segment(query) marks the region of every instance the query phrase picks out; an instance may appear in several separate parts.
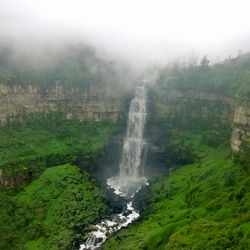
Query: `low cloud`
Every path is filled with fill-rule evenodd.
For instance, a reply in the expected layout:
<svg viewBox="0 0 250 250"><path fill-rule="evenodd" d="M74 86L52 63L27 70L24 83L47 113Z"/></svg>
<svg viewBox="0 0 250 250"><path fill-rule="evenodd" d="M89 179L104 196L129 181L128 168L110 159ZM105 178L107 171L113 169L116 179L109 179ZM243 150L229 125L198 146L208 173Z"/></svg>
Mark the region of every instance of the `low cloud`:
<svg viewBox="0 0 250 250"><path fill-rule="evenodd" d="M87 43L95 46L100 53L108 53L118 57L122 57L136 64L146 64L153 61L164 62L177 57L185 58L194 53L198 55L208 54L214 58L218 57L223 58L235 54L240 50L244 52L250 50L250 29L249 2L244 0L220 1L211 0L203 1L194 0L186 1L179 0L173 1L154 0L143 1L139 0L135 1L129 0L125 1L113 0L100 1L96 0L59 0L50 1L46 0L1 0L0 5L0 42L7 41L28 49L47 43L60 47L68 43Z"/></svg>

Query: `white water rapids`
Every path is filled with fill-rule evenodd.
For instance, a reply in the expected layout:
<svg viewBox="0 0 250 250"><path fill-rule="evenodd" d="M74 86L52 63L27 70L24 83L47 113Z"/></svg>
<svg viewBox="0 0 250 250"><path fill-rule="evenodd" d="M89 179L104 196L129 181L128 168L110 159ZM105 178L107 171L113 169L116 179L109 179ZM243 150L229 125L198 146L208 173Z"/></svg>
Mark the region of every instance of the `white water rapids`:
<svg viewBox="0 0 250 250"><path fill-rule="evenodd" d="M139 212L133 208L133 196L145 185L147 185L147 179L143 175L143 167L141 163L143 148L145 144L143 136L143 133L146 120L146 90L145 85L137 87L134 99L131 102L128 116L127 133L125 137L124 142L121 162L120 165L120 172L118 176L108 179L107 182L108 187L117 195L126 198L127 202L125 211L119 214L114 214L108 219L102 221L98 224L94 226L94 230L88 233L86 242L80 246L80 250L94 250L100 248L110 234L119 230L123 227L125 227L139 217Z"/></svg>

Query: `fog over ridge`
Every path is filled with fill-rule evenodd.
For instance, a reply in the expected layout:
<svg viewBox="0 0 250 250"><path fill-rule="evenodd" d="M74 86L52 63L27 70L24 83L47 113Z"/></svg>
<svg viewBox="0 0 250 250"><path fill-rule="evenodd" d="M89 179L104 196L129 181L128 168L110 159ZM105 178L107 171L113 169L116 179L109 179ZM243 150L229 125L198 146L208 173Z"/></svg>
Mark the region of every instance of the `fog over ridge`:
<svg viewBox="0 0 250 250"><path fill-rule="evenodd" d="M33 44L34 48L46 43L55 45L59 47L69 43L84 43L95 46L99 52L109 53L115 56L124 58L135 64L140 63L144 64L152 61L165 62L178 57L184 58L189 56L193 53L199 56L209 54L213 61L218 56L222 58L237 54L239 50L246 52L250 50L250 18L248 14L250 3L245 0L200 1L196 0L186 1L181 0L173 1L154 0L143 1L139 0L135 1L130 0L126 1L112 0L101 1L95 0L70 0L56 0L52 1L46 0L0 0L0 42L8 41L21 44L30 48Z"/></svg>

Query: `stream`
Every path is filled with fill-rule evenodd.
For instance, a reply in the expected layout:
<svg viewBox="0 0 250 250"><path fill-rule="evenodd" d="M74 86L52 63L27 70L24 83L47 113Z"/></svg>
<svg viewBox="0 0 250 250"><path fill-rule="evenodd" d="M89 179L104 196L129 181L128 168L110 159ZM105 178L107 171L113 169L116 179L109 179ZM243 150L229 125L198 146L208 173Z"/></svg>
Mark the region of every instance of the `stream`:
<svg viewBox="0 0 250 250"><path fill-rule="evenodd" d="M113 185L114 178L107 179L108 188L112 190L115 195L122 197L126 201L126 205L121 213L113 214L109 218L102 221L94 226L93 227L93 231L89 232L87 236L85 243L80 245L80 250L92 250L99 249L109 236L124 227L126 227L134 221L139 218L139 211L133 207L133 199L135 195L143 186L148 185L145 178L133 183L133 185L128 188L129 192L127 193L120 191L122 190Z"/></svg>

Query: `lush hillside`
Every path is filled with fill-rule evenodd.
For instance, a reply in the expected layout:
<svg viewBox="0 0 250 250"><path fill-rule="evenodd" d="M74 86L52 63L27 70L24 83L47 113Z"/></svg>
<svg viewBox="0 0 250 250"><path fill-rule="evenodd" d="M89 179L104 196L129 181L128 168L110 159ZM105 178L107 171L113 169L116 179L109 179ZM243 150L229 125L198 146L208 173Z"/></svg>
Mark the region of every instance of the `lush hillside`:
<svg viewBox="0 0 250 250"><path fill-rule="evenodd" d="M250 215L250 198L249 193L250 181L248 173L241 170L239 166L232 162L230 150L228 145L222 144L211 147L211 143L206 143L206 133L201 134L197 133L182 133L180 137L174 143L181 142L192 147L192 152L200 159L196 162L177 169L172 172L170 176L165 177L152 181L149 192L149 204L146 210L143 211L143 218L133 226L123 230L108 240L103 249L121 249L125 250L146 249L250 249L250 225L249 221Z"/></svg>
<svg viewBox="0 0 250 250"><path fill-rule="evenodd" d="M73 242L76 237L76 229L85 228L99 218L105 213L106 205L104 204L102 192L97 187L86 171L81 171L75 166L67 164L60 166L52 167L45 170L43 174L36 179L19 193L11 192L0 192L0 225L1 229L0 236L0 249L28 249L32 250L37 249L72 249Z"/></svg>
<svg viewBox="0 0 250 250"><path fill-rule="evenodd" d="M73 163L83 167L93 167L98 157L98 155L108 141L111 135L118 131L119 125L108 122L98 123L83 123L76 119L66 120L62 113L51 113L49 114L40 114L28 115L22 123L18 122L0 128L0 134L1 138L0 147L0 166L8 182L10 182L8 186L17 186L28 181L41 173L45 168L66 163Z"/></svg>
<svg viewBox="0 0 250 250"><path fill-rule="evenodd" d="M106 208L104 201L104 196L93 179L87 171L94 168L105 146L109 141L110 137L119 130L119 125L108 122L90 123L83 123L77 119L67 120L62 113L51 113L49 114L29 114L20 122L15 122L0 128L0 135L1 139L0 146L1 181L0 204L0 224L1 229L0 238L0 249L71 249L75 239L79 239L82 234L76 234L85 229L96 220L104 215ZM74 166L69 164L61 165L66 163L72 163L78 166Z"/></svg>

